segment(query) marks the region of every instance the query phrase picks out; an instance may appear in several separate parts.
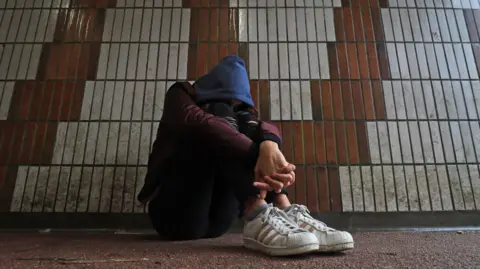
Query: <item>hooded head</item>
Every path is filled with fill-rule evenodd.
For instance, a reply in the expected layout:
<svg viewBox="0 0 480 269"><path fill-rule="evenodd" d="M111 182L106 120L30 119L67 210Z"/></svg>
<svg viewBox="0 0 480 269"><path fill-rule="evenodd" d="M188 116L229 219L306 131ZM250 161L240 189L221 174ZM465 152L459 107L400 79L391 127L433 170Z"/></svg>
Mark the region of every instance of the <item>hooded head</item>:
<svg viewBox="0 0 480 269"><path fill-rule="evenodd" d="M196 92L196 103L203 103L215 100L236 100L241 101L253 107L254 105L250 92L250 88L248 76L245 66L245 62L238 56L228 56L224 58L212 69L208 73L197 80L194 85Z"/></svg>

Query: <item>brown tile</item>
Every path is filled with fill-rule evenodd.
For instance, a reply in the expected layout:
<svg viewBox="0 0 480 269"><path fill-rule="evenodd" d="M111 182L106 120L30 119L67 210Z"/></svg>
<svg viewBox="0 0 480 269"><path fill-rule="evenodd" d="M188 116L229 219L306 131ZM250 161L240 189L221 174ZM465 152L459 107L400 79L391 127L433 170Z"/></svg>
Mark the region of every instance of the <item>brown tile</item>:
<svg viewBox="0 0 480 269"><path fill-rule="evenodd" d="M334 116L333 120L343 120L344 118L344 104L342 98L342 86L341 82L337 81L333 81L331 84L332 101Z"/></svg>
<svg viewBox="0 0 480 269"><path fill-rule="evenodd" d="M198 65L198 43L190 43L189 46L188 52L187 73L187 79L190 80L196 80L199 76L197 67Z"/></svg>
<svg viewBox="0 0 480 269"><path fill-rule="evenodd" d="M480 77L480 45L478 44L472 44L472 47L476 63L477 69L477 71Z"/></svg>
<svg viewBox="0 0 480 269"><path fill-rule="evenodd" d="M372 13L371 12L371 8L369 7L362 7L361 10L362 17L363 21L363 25L365 32L365 40L368 41L375 41L375 31L372 23L373 23Z"/></svg>
<svg viewBox="0 0 480 269"><path fill-rule="evenodd" d="M186 8L199 7L228 7L229 3L229 1L227 0L183 0L182 5L182 7Z"/></svg>
<svg viewBox="0 0 480 269"><path fill-rule="evenodd" d="M375 40L378 41L384 41L384 34L383 30L381 14L381 10L378 8L371 8L371 14L373 27L375 35ZM379 1L384 1L382 0L381 0Z"/></svg>
<svg viewBox="0 0 480 269"><path fill-rule="evenodd" d="M297 203L296 200L296 188L297 184L294 184L288 187L287 188L288 196L291 203Z"/></svg>
<svg viewBox="0 0 480 269"><path fill-rule="evenodd" d="M359 81L352 81L350 85L351 89L354 114L354 119L358 119L361 120L365 119L364 98L364 97L362 93L362 89Z"/></svg>
<svg viewBox="0 0 480 269"><path fill-rule="evenodd" d="M260 80L259 83L259 91L260 105L261 106L257 107L260 113L262 119L267 121L271 119L270 112L270 94L269 81L267 80Z"/></svg>
<svg viewBox="0 0 480 269"><path fill-rule="evenodd" d="M372 89L371 85L371 81L362 81L361 89L357 89L361 92L363 92L363 101L365 110L364 119L369 120L375 120L376 118L375 111L374 98Z"/></svg>
<svg viewBox="0 0 480 269"><path fill-rule="evenodd" d="M358 164L360 163L359 152L357 144L356 123L352 121L347 121L349 122L345 122L347 142L349 164Z"/></svg>
<svg viewBox="0 0 480 269"><path fill-rule="evenodd" d="M233 9L221 8L217 9L219 13L219 22L218 20L219 28L219 41L224 42L237 42L237 33L238 9Z"/></svg>
<svg viewBox="0 0 480 269"><path fill-rule="evenodd" d="M388 63L386 53L386 48L384 43L377 43L376 50L377 48L377 53L378 63L376 66L375 63L370 62L371 72L373 75L374 73L372 70L376 70L377 66L380 72L380 75L382 79L391 79L390 72L388 67ZM372 52L373 48L370 48L370 45L369 47L369 55L371 51ZM374 78L376 77L371 77Z"/></svg>
<svg viewBox="0 0 480 269"><path fill-rule="evenodd" d="M2 166L0 169L0 212L9 212L14 189L16 180L18 167L16 166Z"/></svg>
<svg viewBox="0 0 480 269"><path fill-rule="evenodd" d="M315 147L314 126L314 122L312 121L303 121L303 130L304 154L305 158L304 159L304 163L307 164L315 164Z"/></svg>
<svg viewBox="0 0 480 269"><path fill-rule="evenodd" d="M294 126L292 122L281 122L282 142L282 153L283 151L285 157L288 162L294 162L294 155L293 157L294 149Z"/></svg>
<svg viewBox="0 0 480 269"><path fill-rule="evenodd" d="M313 118L316 122L322 119L322 102L320 86L320 81L318 80L311 80L310 82L311 88L311 92L312 110Z"/></svg>
<svg viewBox="0 0 480 269"><path fill-rule="evenodd" d="M345 37L344 41L356 41L355 38L355 31L353 23L352 9L350 8L343 8L343 18L344 24L345 30L344 28L345 33ZM336 15L335 13L334 17Z"/></svg>
<svg viewBox="0 0 480 269"><path fill-rule="evenodd" d="M317 188L318 190L317 183L316 171L315 167L311 166L306 166L305 168L307 192L307 200L306 204L310 211L314 213L319 212L318 197Z"/></svg>
<svg viewBox="0 0 480 269"><path fill-rule="evenodd" d="M344 24L349 22L343 19L343 8L334 8L334 18L335 26L336 40L340 42L346 40L345 33L345 26Z"/></svg>
<svg viewBox="0 0 480 269"><path fill-rule="evenodd" d="M357 52L357 48L356 44L351 43L347 44L348 61L344 63L349 63L349 68L347 68L347 70L349 69L349 75L348 77L344 77L342 78L349 79L360 79L360 73L359 69L364 68L368 68L368 65L364 67L363 66L359 66L359 56L357 56L361 53L360 51L358 55Z"/></svg>
<svg viewBox="0 0 480 269"><path fill-rule="evenodd" d="M197 42L201 40L199 40L200 24L200 9L196 8L194 8L190 10L190 17L189 38L190 42Z"/></svg>
<svg viewBox="0 0 480 269"><path fill-rule="evenodd" d="M249 61L248 57L249 53L248 44L249 43L242 42L238 43L238 56L244 60L246 67L247 70L249 70Z"/></svg>
<svg viewBox="0 0 480 269"><path fill-rule="evenodd" d="M331 84L329 81L322 81L321 86L321 94L323 113L323 119L326 120L331 120L335 119L334 114L334 110L332 93Z"/></svg>
<svg viewBox="0 0 480 269"><path fill-rule="evenodd" d="M10 110L9 119L18 120L57 120L61 121L72 120L78 120L80 113L85 83L84 81L48 81L44 82L28 81L16 81L12 101L12 109Z"/></svg>
<svg viewBox="0 0 480 269"><path fill-rule="evenodd" d="M470 38L470 42L476 43L480 42L480 36L479 32L480 24L480 15L478 16L474 16L476 15L473 9L464 9L464 15L468 30Z"/></svg>
<svg viewBox="0 0 480 269"><path fill-rule="evenodd" d="M233 9L223 8L194 8L191 10L190 27L190 41L195 42L199 41L202 42L210 42L227 41L236 42L236 31L237 11Z"/></svg>
<svg viewBox="0 0 480 269"><path fill-rule="evenodd" d="M329 212L330 210L330 195L327 168L323 167L319 167L316 169L317 175L318 195L319 207L319 211L322 212Z"/></svg>
<svg viewBox="0 0 480 269"><path fill-rule="evenodd" d="M350 120L354 120L356 117L354 110L354 106L352 92L351 86L350 82L344 80L341 84L341 89L343 108L343 118L340 119Z"/></svg>
<svg viewBox="0 0 480 269"><path fill-rule="evenodd" d="M347 140L346 133L346 127L344 122L335 122L335 137L337 156L336 164L347 164L348 162Z"/></svg>
<svg viewBox="0 0 480 269"><path fill-rule="evenodd" d="M326 154L327 152L325 148L326 144L325 137L324 123L322 122L315 122L314 124L315 138L315 156L316 164L322 165L327 164L326 158Z"/></svg>
<svg viewBox="0 0 480 269"><path fill-rule="evenodd" d="M358 43L357 46L358 60L360 76L361 79L367 79L371 78L371 76L369 66L369 58L372 57L372 56L368 54L367 49L367 44L363 43ZM376 60L376 58L374 54L373 56L375 60Z"/></svg>
<svg viewBox="0 0 480 269"><path fill-rule="evenodd" d="M303 136L302 123L299 121L293 121L292 123L294 131L294 135L293 140L294 138L293 144L293 148L294 154L293 152L294 159L293 159L295 164L304 164L305 162L305 157L303 145Z"/></svg>
<svg viewBox="0 0 480 269"><path fill-rule="evenodd" d="M103 33L105 18L105 9L95 8L73 8L71 9L60 9L57 20L56 29L54 35L54 42L101 42Z"/></svg>
<svg viewBox="0 0 480 269"><path fill-rule="evenodd" d="M364 60L361 61L368 61L368 63L361 63L362 69L365 68L364 70L369 72L366 78L376 79L380 79L380 74L379 61L382 65L381 67L386 69L381 71L388 74L388 66L386 60L386 55L384 54L380 55L380 53L385 53L385 51L377 51L377 48L374 43L367 43L365 48L365 44L359 44L359 49L361 49L362 54L366 53ZM382 44L382 49L384 48L384 44Z"/></svg>
<svg viewBox="0 0 480 269"><path fill-rule="evenodd" d="M37 79L41 80L50 79L89 79L92 74L93 62L96 72L96 64L98 60L100 45L99 43L94 43L78 44L70 43L54 44L44 44L37 75Z"/></svg>
<svg viewBox="0 0 480 269"><path fill-rule="evenodd" d="M219 41L220 27L220 25L224 24L228 25L228 9L223 9L223 11L227 13L227 20L225 21L220 21L220 13L222 13L219 9L215 8L211 8L207 10L209 10L209 14L208 35L209 36L208 40L204 40L204 41L217 42Z"/></svg>
<svg viewBox="0 0 480 269"><path fill-rule="evenodd" d="M349 58L347 45L346 43L342 43L337 45L338 62L340 73L340 78L342 79L346 79L350 78L349 70L349 66L351 66L351 63L349 63ZM356 58L354 62L356 63Z"/></svg>
<svg viewBox="0 0 480 269"><path fill-rule="evenodd" d="M383 93L382 86L380 81L376 80L377 81L372 81L372 86L374 101L375 107L375 111L376 119L378 120L382 120L386 119L386 113L385 109Z"/></svg>
<svg viewBox="0 0 480 269"><path fill-rule="evenodd" d="M250 92L256 109L257 108L258 110L259 104L259 97L258 84L258 80L250 80L249 82L250 88ZM266 120L264 119L263 119L261 114L259 115L262 120Z"/></svg>
<svg viewBox="0 0 480 269"><path fill-rule="evenodd" d="M362 9L357 7L358 8L351 8L352 17L354 26L355 40L355 41L359 42L360 41L365 41L364 24L362 16Z"/></svg>
<svg viewBox="0 0 480 269"><path fill-rule="evenodd" d="M378 1L379 6L382 8L387 8L389 7L388 0L373 0L376 2Z"/></svg>
<svg viewBox="0 0 480 269"><path fill-rule="evenodd" d="M329 64L330 77L333 79L339 79L340 77L339 62L338 64L339 59L337 57L337 47L336 43L332 43L328 42L327 45L328 56Z"/></svg>
<svg viewBox="0 0 480 269"><path fill-rule="evenodd" d="M54 143L56 136L57 123L39 122L0 122L0 129L2 140L0 160L0 163L15 164L46 164L50 163L52 156Z"/></svg>
<svg viewBox="0 0 480 269"><path fill-rule="evenodd" d="M339 174L338 169L337 167L329 167L327 171L328 171L328 179L330 194L330 203L331 211L336 212L341 212L342 210L342 206L341 191Z"/></svg>
<svg viewBox="0 0 480 269"><path fill-rule="evenodd" d="M236 44L232 43L201 43L199 44L191 43L189 49L188 61L187 66L187 75L189 79L195 79L205 74L212 68L222 59L230 54L230 50L238 50Z"/></svg>
<svg viewBox="0 0 480 269"><path fill-rule="evenodd" d="M299 204L305 205L307 202L307 197L306 178L305 179L306 175L305 167L301 166L297 166L297 169L295 170L296 180L294 186L295 184L295 198L296 196L295 202Z"/></svg>
<svg viewBox="0 0 480 269"><path fill-rule="evenodd" d="M116 0L71 0L69 5L73 8L115 8L116 6Z"/></svg>
<svg viewBox="0 0 480 269"><path fill-rule="evenodd" d="M327 164L336 164L338 163L337 156L337 148L336 143L337 145L335 134L335 123L333 122L324 122L325 140L326 150Z"/></svg>
<svg viewBox="0 0 480 269"><path fill-rule="evenodd" d="M368 143L367 135L366 124L365 122L356 122L357 143L358 148L359 158L360 164L367 164L371 163L370 159Z"/></svg>
<svg viewBox="0 0 480 269"><path fill-rule="evenodd" d="M345 7L367 7L378 8L379 4L378 0L342 0L342 6ZM387 0L380 0L380 3L385 2L389 0Z"/></svg>

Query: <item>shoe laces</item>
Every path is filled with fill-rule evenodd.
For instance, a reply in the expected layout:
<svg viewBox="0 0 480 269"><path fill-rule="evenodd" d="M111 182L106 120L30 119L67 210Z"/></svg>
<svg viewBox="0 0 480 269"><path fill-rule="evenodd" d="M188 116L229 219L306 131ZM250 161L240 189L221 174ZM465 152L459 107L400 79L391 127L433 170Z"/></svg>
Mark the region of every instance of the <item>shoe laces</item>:
<svg viewBox="0 0 480 269"><path fill-rule="evenodd" d="M308 209L305 205L302 205L294 204L290 210L288 211L293 213L292 214L297 221L298 219L298 214L302 215L304 221L313 226L317 229L320 230L333 230L332 228L328 227L325 223L318 220L314 218L310 215L310 211Z"/></svg>
<svg viewBox="0 0 480 269"><path fill-rule="evenodd" d="M263 219L263 221L268 223L277 231L283 234L289 235L290 234L297 232L299 232L301 229L296 223L291 220L285 212L275 207L270 206L264 214Z"/></svg>

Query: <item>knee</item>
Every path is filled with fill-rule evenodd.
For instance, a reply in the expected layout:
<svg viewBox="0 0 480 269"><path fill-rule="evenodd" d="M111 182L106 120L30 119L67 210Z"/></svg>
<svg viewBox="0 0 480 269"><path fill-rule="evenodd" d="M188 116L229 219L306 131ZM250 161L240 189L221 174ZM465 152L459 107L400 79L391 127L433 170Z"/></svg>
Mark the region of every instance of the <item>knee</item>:
<svg viewBox="0 0 480 269"><path fill-rule="evenodd" d="M180 216L174 216L165 212L159 212L155 213L149 210L149 216L153 227L162 239L174 241L195 240L199 239L204 238L208 231L208 218L204 218L206 219L187 217L183 218Z"/></svg>

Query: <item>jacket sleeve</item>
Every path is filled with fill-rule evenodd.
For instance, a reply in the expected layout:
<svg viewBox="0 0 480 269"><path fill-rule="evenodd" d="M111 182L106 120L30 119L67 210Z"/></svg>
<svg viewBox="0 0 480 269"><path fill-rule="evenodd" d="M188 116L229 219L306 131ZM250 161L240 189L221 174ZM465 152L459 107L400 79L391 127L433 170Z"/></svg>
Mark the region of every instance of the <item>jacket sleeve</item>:
<svg viewBox="0 0 480 269"><path fill-rule="evenodd" d="M279 130L276 126L271 123L263 121L260 121L260 136L262 141L269 140L276 142L279 146L280 146L282 142L282 138Z"/></svg>
<svg viewBox="0 0 480 269"><path fill-rule="evenodd" d="M228 122L224 119L205 112L201 108L197 106L193 99L193 88L181 83L176 83L166 92L162 121L169 126L173 127L173 130L178 130L183 133L196 136L207 144L213 150L217 151L219 155L234 156L242 157L254 164L258 156L259 147L251 139L232 128Z"/></svg>

